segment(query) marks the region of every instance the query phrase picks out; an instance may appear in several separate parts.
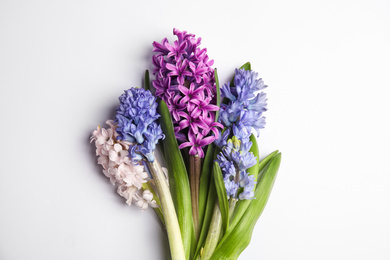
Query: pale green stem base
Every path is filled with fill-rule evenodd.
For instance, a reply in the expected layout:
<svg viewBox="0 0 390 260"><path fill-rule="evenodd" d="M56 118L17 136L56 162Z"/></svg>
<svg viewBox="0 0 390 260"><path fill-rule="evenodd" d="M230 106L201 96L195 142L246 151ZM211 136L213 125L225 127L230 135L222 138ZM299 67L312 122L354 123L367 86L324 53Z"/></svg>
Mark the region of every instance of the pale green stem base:
<svg viewBox="0 0 390 260"><path fill-rule="evenodd" d="M210 259L218 243L220 236L222 225L222 218L218 202L216 202L213 213L210 225L209 230L203 250L201 253L201 260L206 260Z"/></svg>
<svg viewBox="0 0 390 260"><path fill-rule="evenodd" d="M179 225L176 213L173 202L168 185L161 167L159 163L156 161L152 163L147 161L148 167L155 183L157 191L159 195L161 202L161 206L164 217L170 246L171 256L173 260L185 260L185 254L181 234Z"/></svg>
<svg viewBox="0 0 390 260"><path fill-rule="evenodd" d="M235 198L230 198L229 201L229 218L230 222L232 221L235 208L235 206L238 200Z"/></svg>
<svg viewBox="0 0 390 260"><path fill-rule="evenodd" d="M209 230L203 250L201 253L201 260L206 260L210 259L223 234L221 233L222 225L222 218L218 202L217 202L214 208ZM231 198L229 201L229 219L232 219L237 199Z"/></svg>
<svg viewBox="0 0 390 260"><path fill-rule="evenodd" d="M161 208L161 204L160 200L158 196L155 192L154 189L151 184L152 180L147 181L149 182L143 183L143 188L144 190L148 190L153 194L153 198L158 206L157 208L153 208L155 212L159 218L161 222L165 229L165 222L163 214Z"/></svg>
<svg viewBox="0 0 390 260"><path fill-rule="evenodd" d="M163 214L161 208L153 208L156 214L159 218L163 227L165 228L165 222Z"/></svg>

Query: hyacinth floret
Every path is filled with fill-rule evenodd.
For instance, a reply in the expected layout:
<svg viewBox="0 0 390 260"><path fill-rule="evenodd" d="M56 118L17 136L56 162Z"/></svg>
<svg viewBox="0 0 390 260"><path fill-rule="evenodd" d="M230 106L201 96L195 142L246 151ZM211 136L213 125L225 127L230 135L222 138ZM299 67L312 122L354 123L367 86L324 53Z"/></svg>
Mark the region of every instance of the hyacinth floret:
<svg viewBox="0 0 390 260"><path fill-rule="evenodd" d="M178 38L171 45L165 37L161 43L153 42L153 50L156 54L153 57L154 68L153 72L156 78L152 83L156 91L155 95L165 101L172 117L176 138L181 142L180 149L191 145L190 155L205 156L201 148L213 142L217 138L219 133L218 128L222 128L222 124L215 121L215 113L219 108L216 104L216 88L215 84L214 71L211 67L213 64L213 60L209 60L206 49L200 49L201 38L197 38L192 34L174 29L173 32Z"/></svg>
<svg viewBox="0 0 390 260"><path fill-rule="evenodd" d="M155 161L154 151L159 140L164 138L161 127L156 121L160 116L157 112L157 104L155 98L150 91L147 91L141 88L132 88L125 91L119 98L120 104L116 111L115 122L117 125L118 140L124 140L132 143L132 144L129 150L131 159L135 162L145 159L151 162Z"/></svg>
<svg viewBox="0 0 390 260"><path fill-rule="evenodd" d="M255 183L254 177L253 175L249 175L247 172L243 171L241 172L240 173L240 187L243 187L243 191L239 194L238 198L242 200L254 199L254 190L256 182Z"/></svg>
<svg viewBox="0 0 390 260"><path fill-rule="evenodd" d="M214 144L215 144L219 147L223 147L227 145L227 140L229 139L230 133L230 128L225 128L223 132L217 136L219 137L215 139Z"/></svg>
<svg viewBox="0 0 390 260"><path fill-rule="evenodd" d="M222 148L222 152L217 155L217 160L216 160L221 168L226 190L228 198L249 199L253 199L254 195L253 191L256 183L253 176L248 174L246 170L256 164L256 159L252 152L248 152L252 144L249 140L245 144L235 136L234 136L227 141L226 145ZM237 194L239 188L243 188L243 191Z"/></svg>

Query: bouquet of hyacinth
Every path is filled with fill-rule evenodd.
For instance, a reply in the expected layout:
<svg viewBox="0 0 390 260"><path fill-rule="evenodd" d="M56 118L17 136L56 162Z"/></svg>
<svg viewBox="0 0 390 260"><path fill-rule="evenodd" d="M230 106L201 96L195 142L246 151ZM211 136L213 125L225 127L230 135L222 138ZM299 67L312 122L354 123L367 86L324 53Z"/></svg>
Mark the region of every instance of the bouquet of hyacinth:
<svg viewBox="0 0 390 260"><path fill-rule="evenodd" d="M118 193L126 199L128 205L134 204L144 210L150 207L155 211L166 230L172 259L237 259L240 254L249 244L255 224L264 209L272 188L281 160L281 154L276 150L260 161L256 137L265 125L265 118L263 114L267 109L266 94L262 91L266 86L256 72L252 71L250 63L246 63L240 68L235 70L233 79L220 87L216 69L212 69L213 61L209 59L205 48L200 48L201 39L192 34L174 29L173 33L178 38L171 45L166 38L153 44L153 74L152 85L146 70L144 88L129 88L120 96L115 118L107 121L108 128L97 127L90 140L95 142L98 162L103 168L103 172L118 189ZM156 150L160 150L163 156L159 161L156 156Z"/></svg>

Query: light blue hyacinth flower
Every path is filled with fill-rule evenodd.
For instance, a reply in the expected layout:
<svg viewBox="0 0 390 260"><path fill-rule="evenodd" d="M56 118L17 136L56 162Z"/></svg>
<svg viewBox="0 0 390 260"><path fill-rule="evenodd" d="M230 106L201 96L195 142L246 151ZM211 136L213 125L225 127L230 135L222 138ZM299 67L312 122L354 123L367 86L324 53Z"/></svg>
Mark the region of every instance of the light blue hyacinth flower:
<svg viewBox="0 0 390 260"><path fill-rule="evenodd" d="M223 147L221 152L217 156L217 160L216 160L221 168L226 190L228 198L243 199L252 199L254 195L253 190L255 186L255 182L254 177L248 174L246 170L256 164L256 159L251 151L249 153L249 149L252 143L248 140L248 142L244 143L235 136L227 141L227 145ZM238 195L239 188L243 189Z"/></svg>
<svg viewBox="0 0 390 260"><path fill-rule="evenodd" d="M221 104L220 115L219 121L226 127L231 128L235 125L240 124L241 127L246 127L250 136L251 128L253 128L259 133L260 129L265 127L265 118L263 114L267 109L267 99L265 93L260 91L267 87L261 78L258 78L258 73L242 69L235 69L234 86L229 83L223 85L221 89L221 96L226 98L230 101L226 104Z"/></svg>
<svg viewBox="0 0 390 260"><path fill-rule="evenodd" d="M225 129L214 142L221 150L217 157L217 161L221 168L228 197L237 199L252 199L254 196L254 191L255 184L254 177L248 174L246 170L253 166L256 162L254 155L250 151L252 144L250 141L250 136L253 128L259 135L259 130L265 127L265 118L263 114L267 109L267 102L266 94L260 91L267 87L256 72L243 69L235 69L234 84L224 84L221 89L221 96L226 98L229 102L221 105L219 121L224 125Z"/></svg>

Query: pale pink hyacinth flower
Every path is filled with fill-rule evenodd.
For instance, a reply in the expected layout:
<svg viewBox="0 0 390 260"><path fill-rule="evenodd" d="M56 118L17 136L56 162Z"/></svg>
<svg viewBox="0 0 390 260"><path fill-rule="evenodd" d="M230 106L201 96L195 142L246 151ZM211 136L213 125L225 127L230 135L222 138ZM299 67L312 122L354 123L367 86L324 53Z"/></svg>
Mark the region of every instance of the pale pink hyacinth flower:
<svg viewBox="0 0 390 260"><path fill-rule="evenodd" d="M126 203L130 205L134 203L142 209L147 209L149 206L154 208L159 207L153 197L153 193L149 190L143 188L143 184L150 180L149 176L145 170L143 165L138 164L134 164L128 156L128 148L132 145L129 141L117 140L116 126L112 120L108 120L106 123L111 127L107 129L98 126L97 129L92 133L91 142L95 141L96 149L96 154L98 157L98 164L101 164L103 168L103 172L110 180L112 184L118 186L118 193L126 199Z"/></svg>
<svg viewBox="0 0 390 260"><path fill-rule="evenodd" d="M153 194L148 190L144 190L142 194L137 193L135 194L133 199L136 205L142 209L145 210L150 204L153 200ZM155 202L154 203L155 205Z"/></svg>

